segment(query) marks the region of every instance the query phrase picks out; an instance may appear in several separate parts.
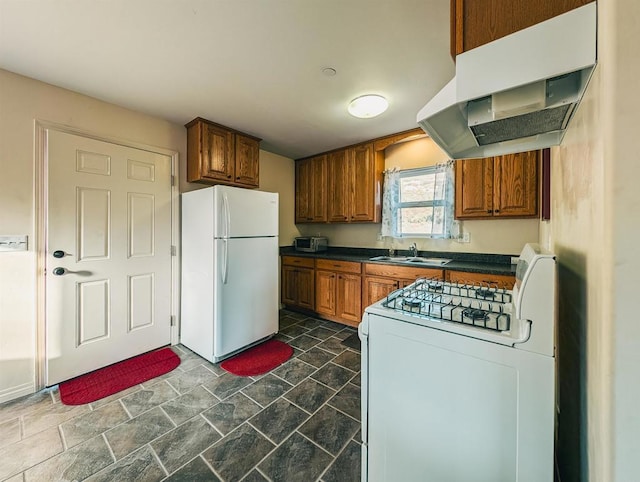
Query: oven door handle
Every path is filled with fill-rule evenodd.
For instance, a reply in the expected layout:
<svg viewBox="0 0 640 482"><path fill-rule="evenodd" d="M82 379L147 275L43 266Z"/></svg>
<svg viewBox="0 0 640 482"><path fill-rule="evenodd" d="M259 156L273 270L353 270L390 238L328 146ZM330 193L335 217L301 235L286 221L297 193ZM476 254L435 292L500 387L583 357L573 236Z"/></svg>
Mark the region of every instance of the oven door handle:
<svg viewBox="0 0 640 482"><path fill-rule="evenodd" d="M513 346L520 344L525 343L530 340L531 334L531 328L532 324L531 320L518 320L521 327L519 331L520 331L520 335L516 341L514 341Z"/></svg>

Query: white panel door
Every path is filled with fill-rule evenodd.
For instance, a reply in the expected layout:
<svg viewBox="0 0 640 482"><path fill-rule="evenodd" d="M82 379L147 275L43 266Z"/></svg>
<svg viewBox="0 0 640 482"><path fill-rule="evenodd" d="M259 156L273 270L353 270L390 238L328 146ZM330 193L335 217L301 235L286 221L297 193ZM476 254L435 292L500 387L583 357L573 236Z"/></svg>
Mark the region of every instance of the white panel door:
<svg viewBox="0 0 640 482"><path fill-rule="evenodd" d="M170 343L171 287L171 157L164 155L99 141L75 135L49 130L47 142L48 172L48 201L46 271L46 321L47 385L49 386Z"/></svg>

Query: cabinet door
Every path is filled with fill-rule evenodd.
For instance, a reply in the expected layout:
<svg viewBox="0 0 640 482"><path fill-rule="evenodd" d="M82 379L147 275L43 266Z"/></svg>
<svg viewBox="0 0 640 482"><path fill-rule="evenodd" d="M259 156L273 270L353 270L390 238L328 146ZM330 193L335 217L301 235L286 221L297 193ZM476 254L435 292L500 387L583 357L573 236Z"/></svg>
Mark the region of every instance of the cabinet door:
<svg viewBox="0 0 640 482"><path fill-rule="evenodd" d="M349 204L349 197L351 178L349 170L349 164L347 156L347 150L339 150L328 155L328 173L327 180L328 202L328 222L348 222L350 214Z"/></svg>
<svg viewBox="0 0 640 482"><path fill-rule="evenodd" d="M487 158L483 159L477 159L457 160L455 166L455 217L460 219L471 218L490 217L493 213L493 158Z"/></svg>
<svg viewBox="0 0 640 482"><path fill-rule="evenodd" d="M281 296L283 305L297 305L298 301L298 287L296 279L297 268L289 266L282 266L282 272L281 289L282 293Z"/></svg>
<svg viewBox="0 0 640 482"><path fill-rule="evenodd" d="M515 217L535 217L538 213L538 178L539 150L494 157L494 183L493 206L494 216Z"/></svg>
<svg viewBox="0 0 640 482"><path fill-rule="evenodd" d="M478 284L507 289L513 289L515 282L515 276L509 275L464 272L458 271L446 271L447 281L466 284Z"/></svg>
<svg viewBox="0 0 640 482"><path fill-rule="evenodd" d="M201 166L202 172L202 177L209 179L220 180L228 182L233 181L234 173L235 172L233 159L234 153L234 137L232 132L218 126L206 123L202 123L202 143L201 150L202 162Z"/></svg>
<svg viewBox="0 0 640 482"><path fill-rule="evenodd" d="M451 0L451 55L456 55L528 27L589 3L594 0L539 0L535 2L528 0Z"/></svg>
<svg viewBox="0 0 640 482"><path fill-rule="evenodd" d="M259 186L259 141L250 137L237 134L235 136L235 182L254 187Z"/></svg>
<svg viewBox="0 0 640 482"><path fill-rule="evenodd" d="M366 307L382 299L395 290L399 288L399 282L396 280L391 278L365 277L363 284L363 307Z"/></svg>
<svg viewBox="0 0 640 482"><path fill-rule="evenodd" d="M326 222L327 217L326 188L326 177L327 173L326 156L322 155L315 158L311 158L296 162L296 175L295 198L296 209L295 222L300 223Z"/></svg>
<svg viewBox="0 0 640 482"><path fill-rule="evenodd" d="M336 273L328 271L316 271L316 300L315 309L317 313L332 316L336 316Z"/></svg>
<svg viewBox="0 0 640 482"><path fill-rule="evenodd" d="M361 302L361 275L341 274L337 274L337 285L336 290L337 296L337 316L341 319L356 324L360 322L362 317Z"/></svg>
<svg viewBox="0 0 640 482"><path fill-rule="evenodd" d="M311 178L309 182L310 188L310 214L312 222L326 222L327 218L327 204L326 200L327 190L327 157L324 155L316 157L311 160Z"/></svg>
<svg viewBox="0 0 640 482"><path fill-rule="evenodd" d="M298 286L297 301L297 305L302 308L313 310L314 308L314 299L315 295L314 284L314 269L298 269L296 276L296 281Z"/></svg>
<svg viewBox="0 0 640 482"><path fill-rule="evenodd" d="M380 202L381 202L380 191L381 187L379 182L377 170L378 166L374 155L373 144L369 143L364 145L354 147L348 150L349 168L349 175L351 179L351 200L350 205L351 213L349 219L352 222L379 222Z"/></svg>
<svg viewBox="0 0 640 482"><path fill-rule="evenodd" d="M295 223L306 223L312 220L310 205L310 197L312 194L312 186L311 182L312 176L312 169L311 159L306 159L308 160L297 161L295 165L296 170L295 191Z"/></svg>

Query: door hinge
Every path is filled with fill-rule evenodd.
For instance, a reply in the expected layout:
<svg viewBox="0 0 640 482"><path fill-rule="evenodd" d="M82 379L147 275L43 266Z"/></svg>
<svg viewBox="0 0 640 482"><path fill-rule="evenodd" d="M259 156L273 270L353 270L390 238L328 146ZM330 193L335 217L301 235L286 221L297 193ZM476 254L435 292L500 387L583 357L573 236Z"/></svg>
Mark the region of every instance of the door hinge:
<svg viewBox="0 0 640 482"><path fill-rule="evenodd" d="M177 254L177 249L175 245L171 245L171 249L170 250L171 256L176 256Z"/></svg>
<svg viewBox="0 0 640 482"><path fill-rule="evenodd" d="M175 186L175 175L171 175L171 186Z"/></svg>
<svg viewBox="0 0 640 482"><path fill-rule="evenodd" d="M171 315L170 318L170 326L175 326L176 324L176 319L175 315Z"/></svg>

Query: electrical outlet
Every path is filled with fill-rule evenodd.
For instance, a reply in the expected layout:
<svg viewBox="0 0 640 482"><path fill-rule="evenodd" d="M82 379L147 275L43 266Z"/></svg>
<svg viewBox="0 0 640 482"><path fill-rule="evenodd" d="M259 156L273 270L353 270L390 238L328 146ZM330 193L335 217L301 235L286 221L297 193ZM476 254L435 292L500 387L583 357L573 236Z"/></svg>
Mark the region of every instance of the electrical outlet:
<svg viewBox="0 0 640 482"><path fill-rule="evenodd" d="M517 264L518 264L520 258L518 257L511 257L511 263L512 265Z"/></svg>
<svg viewBox="0 0 640 482"><path fill-rule="evenodd" d="M383 237L382 233L378 233L377 236L377 241L383 241Z"/></svg>
<svg viewBox="0 0 640 482"><path fill-rule="evenodd" d="M470 243L470 233L468 232L463 232L459 240L460 243Z"/></svg>

